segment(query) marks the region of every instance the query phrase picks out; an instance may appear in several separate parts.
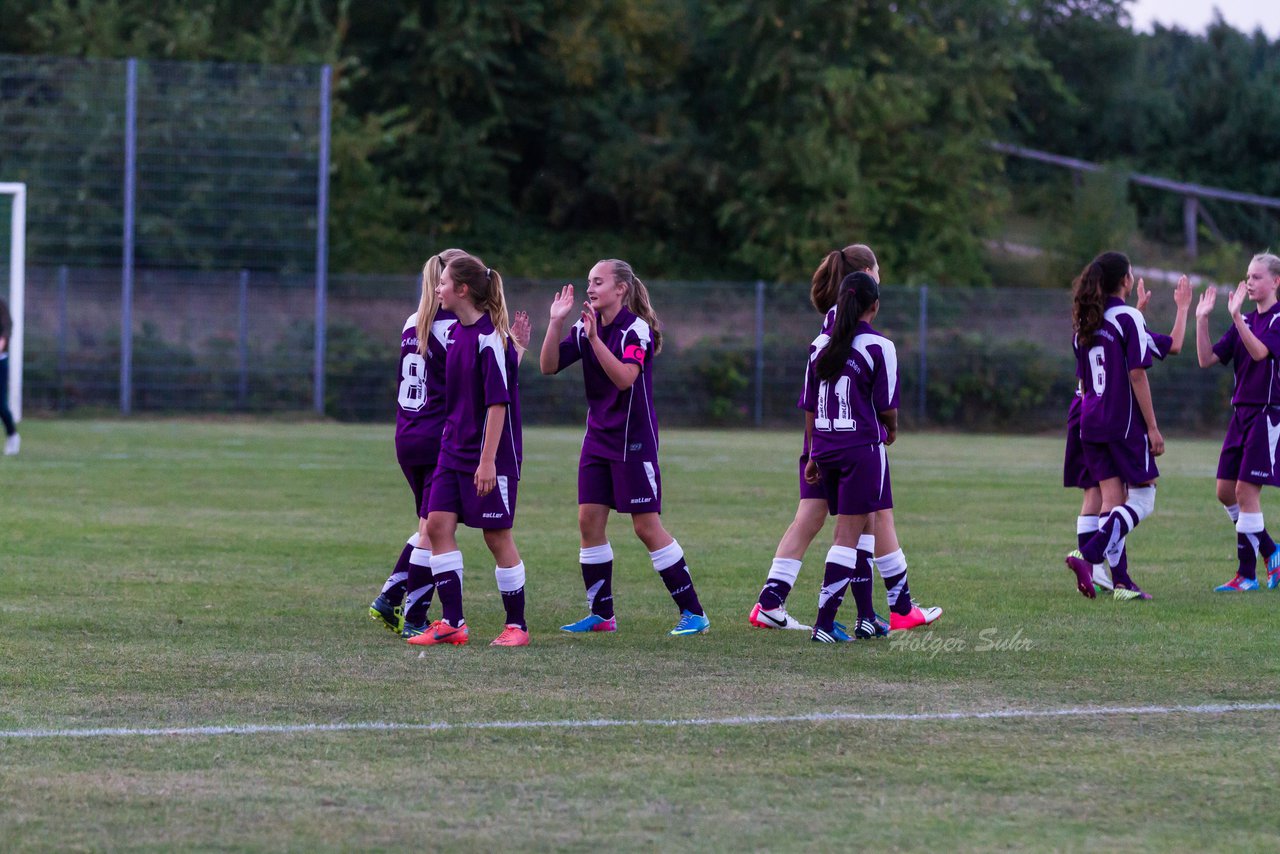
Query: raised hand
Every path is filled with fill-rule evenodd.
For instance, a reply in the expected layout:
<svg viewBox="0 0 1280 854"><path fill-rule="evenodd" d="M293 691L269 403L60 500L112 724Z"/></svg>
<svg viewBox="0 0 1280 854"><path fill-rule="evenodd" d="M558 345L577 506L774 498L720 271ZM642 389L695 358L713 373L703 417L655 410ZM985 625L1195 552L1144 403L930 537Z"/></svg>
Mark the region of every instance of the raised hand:
<svg viewBox="0 0 1280 854"><path fill-rule="evenodd" d="M1196 318L1207 318L1212 312L1216 303L1216 295L1217 291L1216 286L1210 284L1199 298L1195 312Z"/></svg>
<svg viewBox="0 0 1280 854"><path fill-rule="evenodd" d="M575 305L574 289L572 284L566 284L553 299L550 310L550 318L554 321L562 321L569 317L573 310Z"/></svg>
<svg viewBox="0 0 1280 854"><path fill-rule="evenodd" d="M517 348L521 351L527 350L530 341L531 333L531 324L528 313L524 311L516 311L513 316L513 320L511 326L511 334Z"/></svg>
<svg viewBox="0 0 1280 854"><path fill-rule="evenodd" d="M1139 278L1137 285L1137 298L1136 307L1138 311L1143 312L1150 300L1152 293L1145 288L1145 282L1143 278Z"/></svg>
<svg viewBox="0 0 1280 854"><path fill-rule="evenodd" d="M1183 275L1179 279L1175 288L1174 297L1175 304L1179 309L1184 310L1190 306L1192 297L1192 287L1187 276Z"/></svg>
<svg viewBox="0 0 1280 854"><path fill-rule="evenodd" d="M1234 292L1229 296L1228 303L1228 308L1230 313L1233 318L1239 317L1244 303L1247 297L1247 282L1242 280L1238 285Z"/></svg>
<svg viewBox="0 0 1280 854"><path fill-rule="evenodd" d="M584 331L589 341L594 341L598 335L598 317L590 302L589 301L584 302L581 317Z"/></svg>

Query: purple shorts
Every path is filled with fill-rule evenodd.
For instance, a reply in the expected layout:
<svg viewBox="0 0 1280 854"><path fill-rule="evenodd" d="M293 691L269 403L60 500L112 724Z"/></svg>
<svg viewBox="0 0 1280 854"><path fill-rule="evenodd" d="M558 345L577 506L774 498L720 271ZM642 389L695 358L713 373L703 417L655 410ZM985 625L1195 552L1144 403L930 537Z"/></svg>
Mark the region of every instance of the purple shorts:
<svg viewBox="0 0 1280 854"><path fill-rule="evenodd" d="M1080 411L1078 405L1073 405L1068 417L1063 474L1063 484L1065 488L1091 489L1098 486L1098 480L1092 476L1085 463L1083 442L1080 435Z"/></svg>
<svg viewBox="0 0 1280 854"><path fill-rule="evenodd" d="M884 444L861 446L851 450L845 461L836 467L818 463L822 478L820 485L823 489L830 515L864 515L893 507L890 478Z"/></svg>
<svg viewBox="0 0 1280 854"><path fill-rule="evenodd" d="M1221 449L1216 477L1221 480L1242 481L1259 485L1276 486L1280 484L1273 461L1280 438L1280 407L1243 406L1235 408Z"/></svg>
<svg viewBox="0 0 1280 854"><path fill-rule="evenodd" d="M660 470L656 461L616 461L604 459L584 452L580 460L578 479L578 503L605 505L621 513L660 513L662 492Z"/></svg>
<svg viewBox="0 0 1280 854"><path fill-rule="evenodd" d="M489 529L509 529L513 527L517 496L518 479L502 475L497 476L497 486L483 499L477 496L474 484L474 474L437 466L431 481L427 506L428 512L446 512L456 514L462 524L472 528Z"/></svg>
<svg viewBox="0 0 1280 854"><path fill-rule="evenodd" d="M1100 482L1114 477L1129 485L1148 483L1157 479L1160 475L1154 457L1150 454L1148 435L1144 432L1125 440L1117 440L1109 442L1083 442L1083 454L1085 465L1090 475Z"/></svg>
<svg viewBox="0 0 1280 854"><path fill-rule="evenodd" d="M799 496L800 500L816 499L823 500L827 499L826 492L822 483L814 484L809 484L805 479L805 471L806 465L809 459L808 455L802 454L799 460Z"/></svg>
<svg viewBox="0 0 1280 854"><path fill-rule="evenodd" d="M402 462L401 468L413 492L415 513L421 518L425 518L428 512L426 502L430 489L432 478L436 467L434 463L428 464L406 464Z"/></svg>

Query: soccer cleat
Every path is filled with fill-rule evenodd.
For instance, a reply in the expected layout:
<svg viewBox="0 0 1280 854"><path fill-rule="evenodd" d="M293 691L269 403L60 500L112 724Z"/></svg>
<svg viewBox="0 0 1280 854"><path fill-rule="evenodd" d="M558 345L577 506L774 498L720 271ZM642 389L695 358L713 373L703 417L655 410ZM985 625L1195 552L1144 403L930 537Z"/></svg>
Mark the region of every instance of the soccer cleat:
<svg viewBox="0 0 1280 854"><path fill-rule="evenodd" d="M18 454L20 449L20 435L16 433L7 437L4 446L4 455L9 456Z"/></svg>
<svg viewBox="0 0 1280 854"><path fill-rule="evenodd" d="M465 623L459 627L455 627L443 620L436 620L422 634L409 638L408 643L412 645L434 645L441 644L464 645L468 643L469 637L469 629Z"/></svg>
<svg viewBox="0 0 1280 854"><path fill-rule="evenodd" d="M1214 588L1214 592L1254 592L1260 589L1259 582L1255 579L1247 579L1237 574L1232 580Z"/></svg>
<svg viewBox="0 0 1280 854"><path fill-rule="evenodd" d="M1280 547L1271 556L1266 559L1266 563L1268 571L1268 589L1275 589L1280 586Z"/></svg>
<svg viewBox="0 0 1280 854"><path fill-rule="evenodd" d="M871 639L877 637L883 637L875 621L870 619L859 619L854 622L853 638L860 640Z"/></svg>
<svg viewBox="0 0 1280 854"><path fill-rule="evenodd" d="M891 630L891 624L877 613L873 611L873 615L874 621L877 627L879 636L887 636ZM940 616L940 608L939 611Z"/></svg>
<svg viewBox="0 0 1280 854"><path fill-rule="evenodd" d="M902 615L891 612L889 624L890 629L894 631L908 630L933 623L943 614L941 607L922 607L914 605L908 614Z"/></svg>
<svg viewBox="0 0 1280 854"><path fill-rule="evenodd" d="M560 627L562 631L573 633L600 632L613 632L617 631L616 615L607 619L595 614L590 614L586 617L577 621Z"/></svg>
<svg viewBox="0 0 1280 854"><path fill-rule="evenodd" d="M1105 564L1094 564L1093 567L1092 577L1096 592L1108 592L1114 590L1114 584L1106 568Z"/></svg>
<svg viewBox="0 0 1280 854"><path fill-rule="evenodd" d="M1079 550L1074 550L1065 559L1067 567L1074 573L1077 583L1077 587L1081 594L1087 598L1096 598L1096 593L1093 581L1093 566L1085 560Z"/></svg>
<svg viewBox="0 0 1280 854"><path fill-rule="evenodd" d="M788 614L784 605L774 609L764 609L758 601L753 607L749 617L749 624L757 628L774 629L802 630L809 631L811 627L800 622Z"/></svg>
<svg viewBox="0 0 1280 854"><path fill-rule="evenodd" d="M509 647L527 646L530 640L528 631L515 624L507 624L504 629L497 638L491 642L490 646Z"/></svg>
<svg viewBox="0 0 1280 854"><path fill-rule="evenodd" d="M708 617L701 615L696 615L687 610L684 610L677 624L668 634L672 636L686 636L705 633L709 630L710 623Z"/></svg>
<svg viewBox="0 0 1280 854"><path fill-rule="evenodd" d="M388 630L400 636L405 626L402 605L394 605L381 594L369 606L369 618L382 624Z"/></svg>
<svg viewBox="0 0 1280 854"><path fill-rule="evenodd" d="M853 638L847 633L841 625L837 623L830 632L819 628L813 628L811 636L811 640L815 642L828 643L839 643L852 642Z"/></svg>
<svg viewBox="0 0 1280 854"><path fill-rule="evenodd" d="M424 634L430 626L425 620L422 624L413 624L406 621L404 627L401 631L401 637L406 640Z"/></svg>
<svg viewBox="0 0 1280 854"><path fill-rule="evenodd" d="M1136 585L1129 587L1118 585L1113 589L1113 599L1116 601L1131 601L1136 600L1147 601L1152 599L1152 596L1144 591Z"/></svg>

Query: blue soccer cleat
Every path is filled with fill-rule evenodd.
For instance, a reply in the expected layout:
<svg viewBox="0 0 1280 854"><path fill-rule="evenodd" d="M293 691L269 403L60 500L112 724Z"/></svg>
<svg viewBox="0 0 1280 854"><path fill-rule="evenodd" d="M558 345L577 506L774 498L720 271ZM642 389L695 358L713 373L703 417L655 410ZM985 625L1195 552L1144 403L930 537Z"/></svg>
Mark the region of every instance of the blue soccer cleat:
<svg viewBox="0 0 1280 854"><path fill-rule="evenodd" d="M686 636L706 633L709 629L710 623L708 618L703 615L696 615L687 610L684 610L677 624L668 634L672 636Z"/></svg>
<svg viewBox="0 0 1280 854"><path fill-rule="evenodd" d="M562 631L573 633L602 632L615 632L617 628L616 617L604 618L595 614L590 614L586 617L577 621L560 627Z"/></svg>
<svg viewBox="0 0 1280 854"><path fill-rule="evenodd" d="M1251 592L1258 591L1260 588L1256 579L1247 579L1237 574L1232 580L1214 588L1214 592Z"/></svg>
<svg viewBox="0 0 1280 854"><path fill-rule="evenodd" d="M815 642L828 643L842 643L851 642L854 640L844 629L843 625L839 623L835 623L832 630L828 631L818 628L812 630L811 640Z"/></svg>
<svg viewBox="0 0 1280 854"><path fill-rule="evenodd" d="M1268 575L1268 589L1275 589L1280 586L1280 547L1266 560Z"/></svg>

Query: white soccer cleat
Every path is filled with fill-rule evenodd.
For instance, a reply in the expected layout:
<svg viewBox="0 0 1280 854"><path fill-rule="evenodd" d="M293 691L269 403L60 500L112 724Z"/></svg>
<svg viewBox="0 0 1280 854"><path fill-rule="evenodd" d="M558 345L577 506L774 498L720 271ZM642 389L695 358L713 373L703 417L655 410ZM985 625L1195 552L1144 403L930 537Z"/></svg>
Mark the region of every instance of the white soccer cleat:
<svg viewBox="0 0 1280 854"><path fill-rule="evenodd" d="M1095 585L1100 591L1113 591L1114 585L1106 568L1106 564L1093 564L1092 578Z"/></svg>
<svg viewBox="0 0 1280 854"><path fill-rule="evenodd" d="M6 438L4 449L4 455L9 456L18 455L20 446L20 435L16 433Z"/></svg>
<svg viewBox="0 0 1280 854"><path fill-rule="evenodd" d="M801 623L789 615L784 606L769 610L763 609L757 601L749 616L749 624L759 628L812 631L812 627Z"/></svg>

